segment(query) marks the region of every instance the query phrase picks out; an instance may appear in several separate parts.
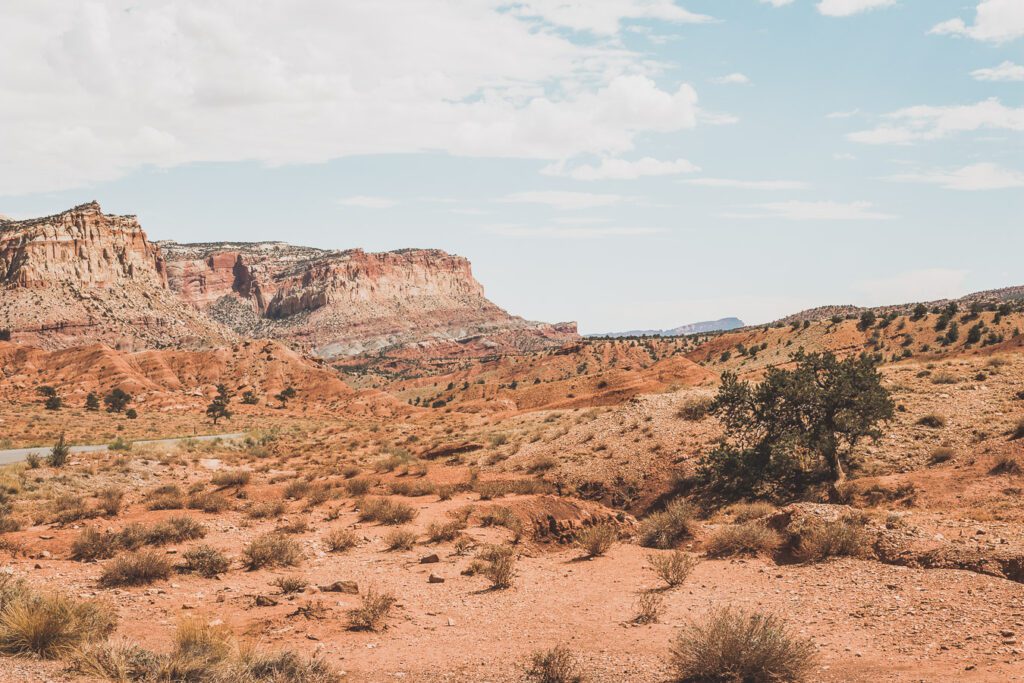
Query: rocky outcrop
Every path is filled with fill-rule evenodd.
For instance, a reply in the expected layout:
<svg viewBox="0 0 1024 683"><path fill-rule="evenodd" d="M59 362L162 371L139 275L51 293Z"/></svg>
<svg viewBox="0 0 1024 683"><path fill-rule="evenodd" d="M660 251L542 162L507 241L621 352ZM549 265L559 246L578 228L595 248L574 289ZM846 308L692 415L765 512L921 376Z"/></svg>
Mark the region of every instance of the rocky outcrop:
<svg viewBox="0 0 1024 683"><path fill-rule="evenodd" d="M576 337L575 326L554 327L513 317L487 299L467 259L437 250L409 249L383 253L368 253L361 250L329 251L276 243L160 244L167 258L169 286L199 309L243 335L284 339L324 358L334 358L408 344L475 339L493 334L522 336L533 344Z"/></svg>
<svg viewBox="0 0 1024 683"><path fill-rule="evenodd" d="M182 310L179 299L169 288L165 261L159 247L149 241L135 217L106 215L94 201L49 217L17 221L8 219L0 221L0 329L8 331L13 339L52 348L97 341L123 349L173 345L202 346L223 343L233 335L195 311Z"/></svg>

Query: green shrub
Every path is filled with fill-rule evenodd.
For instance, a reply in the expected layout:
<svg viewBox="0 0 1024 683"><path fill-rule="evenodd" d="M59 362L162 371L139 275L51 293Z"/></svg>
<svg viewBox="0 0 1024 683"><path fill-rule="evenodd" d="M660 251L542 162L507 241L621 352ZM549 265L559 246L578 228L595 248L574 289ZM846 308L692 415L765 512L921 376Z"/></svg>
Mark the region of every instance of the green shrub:
<svg viewBox="0 0 1024 683"><path fill-rule="evenodd" d="M264 567L295 566L301 563L302 553L298 543L284 535L277 533L269 533L258 537L248 544L243 551L243 562L248 569L253 570Z"/></svg>

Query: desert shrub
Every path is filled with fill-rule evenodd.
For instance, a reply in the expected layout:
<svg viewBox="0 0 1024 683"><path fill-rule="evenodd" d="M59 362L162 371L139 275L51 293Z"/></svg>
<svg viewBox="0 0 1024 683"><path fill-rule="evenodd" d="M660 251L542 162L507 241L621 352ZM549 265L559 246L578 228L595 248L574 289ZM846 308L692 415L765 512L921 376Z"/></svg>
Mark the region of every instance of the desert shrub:
<svg viewBox="0 0 1024 683"><path fill-rule="evenodd" d="M500 479L502 480L477 481L472 488L479 494L480 500L489 500L508 495L526 495L550 493L555 490L553 485L540 479Z"/></svg>
<svg viewBox="0 0 1024 683"><path fill-rule="evenodd" d="M149 536L149 528L142 524L137 522L128 524L114 535L114 543L117 548L131 550L135 550L142 547L148 542Z"/></svg>
<svg viewBox="0 0 1024 683"><path fill-rule="evenodd" d="M227 572L230 567L230 561L223 553L208 545L202 544L183 552L183 571L195 573L208 578Z"/></svg>
<svg viewBox="0 0 1024 683"><path fill-rule="evenodd" d="M996 456L990 469L989 473L993 475L1005 474L1016 475L1024 474L1024 468L1017 456L1005 453Z"/></svg>
<svg viewBox="0 0 1024 683"><path fill-rule="evenodd" d="M558 646L549 650L535 652L531 658L531 662L526 672L527 680L536 683L582 683L585 679L581 668L572 653L563 646Z"/></svg>
<svg viewBox="0 0 1024 683"><path fill-rule="evenodd" d="M263 567L292 566L300 564L302 557L302 553L298 543L284 535L277 533L269 533L258 537L248 544L243 551L242 558L245 565L248 569L253 570Z"/></svg>
<svg viewBox="0 0 1024 683"><path fill-rule="evenodd" d="M953 375L947 372L939 372L932 375L931 380L932 383L938 385L950 385L957 384L959 380Z"/></svg>
<svg viewBox="0 0 1024 683"><path fill-rule="evenodd" d="M466 526L465 522L455 519L444 522L433 522L428 526L426 531L428 542L433 543L447 542L455 540Z"/></svg>
<svg viewBox="0 0 1024 683"><path fill-rule="evenodd" d="M677 417L687 421L699 421L704 419L712 409L714 405L714 399L709 397L700 397L687 400L677 411Z"/></svg>
<svg viewBox="0 0 1024 683"><path fill-rule="evenodd" d="M929 459L929 464L935 465L950 461L955 457L955 451L949 447L937 447L930 452Z"/></svg>
<svg viewBox="0 0 1024 683"><path fill-rule="evenodd" d="M491 583L492 588L498 590L510 588L513 584L516 573L515 566L515 555L510 547L498 545L489 545L479 552L475 561L470 565L469 572L473 574L478 573L486 577Z"/></svg>
<svg viewBox="0 0 1024 683"><path fill-rule="evenodd" d="M385 535L384 540L388 550L394 551L401 550L409 550L414 546L418 536L412 530L402 528L392 530Z"/></svg>
<svg viewBox="0 0 1024 683"><path fill-rule="evenodd" d="M100 584L106 587L142 585L169 578L172 568L171 563L164 554L151 550L141 550L123 554L108 562L104 567L100 579Z"/></svg>
<svg viewBox="0 0 1024 683"><path fill-rule="evenodd" d="M187 508L195 510L199 510L206 513L218 513L230 509L231 503L228 498L222 494L214 492L196 492L189 496L187 503Z"/></svg>
<svg viewBox="0 0 1024 683"><path fill-rule="evenodd" d="M360 474L361 470L357 465L351 464L347 464L342 467L341 472L342 476L346 479L352 479Z"/></svg>
<svg viewBox="0 0 1024 683"><path fill-rule="evenodd" d="M652 554L647 558L651 568L668 586L673 588L683 584L698 563L697 559L679 550L675 550L670 553L658 555Z"/></svg>
<svg viewBox="0 0 1024 683"><path fill-rule="evenodd" d="M664 600L662 596L655 592L646 592L640 594L636 604L636 613L631 620L632 623L641 625L648 624L657 623L659 619L664 606Z"/></svg>
<svg viewBox="0 0 1024 683"><path fill-rule="evenodd" d="M70 455L70 448L66 443L63 431L57 441L50 451L47 457L47 464L54 468L60 468L65 465Z"/></svg>
<svg viewBox="0 0 1024 683"><path fill-rule="evenodd" d="M185 507L185 501L180 488L174 485L165 485L158 488L151 492L148 497L147 508L151 510L164 510L181 509Z"/></svg>
<svg viewBox="0 0 1024 683"><path fill-rule="evenodd" d="M642 521L640 528L641 544L646 547L664 549L673 549L684 539L692 535L695 523L694 518L695 513L691 505L682 499L677 499L670 502L664 510L652 513Z"/></svg>
<svg viewBox="0 0 1024 683"><path fill-rule="evenodd" d="M100 491L97 497L99 508L108 516L116 516L119 514L125 493L122 489L114 487L107 487Z"/></svg>
<svg viewBox="0 0 1024 683"><path fill-rule="evenodd" d="M8 578L0 586L0 653L11 655L34 655L48 659L64 656L76 647L84 643L105 638L116 626L116 612L102 603L77 600L60 593L39 593L28 589L16 580Z"/></svg>
<svg viewBox="0 0 1024 683"><path fill-rule="evenodd" d="M328 532L324 537L323 541L328 550L332 552L343 552L352 548L358 544L358 537L354 532L348 529L340 527L335 527Z"/></svg>
<svg viewBox="0 0 1024 683"><path fill-rule="evenodd" d="M405 479L393 482L388 485L389 490L392 494L410 497L416 497L430 495L436 493L436 486L429 481L421 480L410 480Z"/></svg>
<svg viewBox="0 0 1024 683"><path fill-rule="evenodd" d="M756 521L751 521L740 524L724 526L717 529L707 541L706 550L710 557L723 557L739 555L755 555L774 552L781 545L781 540L777 532Z"/></svg>
<svg viewBox="0 0 1024 683"><path fill-rule="evenodd" d="M270 654L263 654L251 651L243 651L240 657L225 667L224 682L229 683L249 683L250 681L258 683L336 683L343 679L325 662L316 658L306 659L291 651L286 651Z"/></svg>
<svg viewBox="0 0 1024 683"><path fill-rule="evenodd" d="M917 425L935 429L945 428L947 422L945 417L939 414L931 413L920 417L916 422Z"/></svg>
<svg viewBox="0 0 1024 683"><path fill-rule="evenodd" d="M279 533L290 534L301 534L307 532L309 529L309 524L307 519L303 517L298 517L284 522L276 527L275 531Z"/></svg>
<svg viewBox="0 0 1024 683"><path fill-rule="evenodd" d="M290 594L302 592L310 584L305 578L298 576L282 576L274 579L272 585L278 587L282 594Z"/></svg>
<svg viewBox="0 0 1024 683"><path fill-rule="evenodd" d="M361 597L359 606L348 611L349 630L381 631L386 627L386 619L397 600L390 592L383 592L371 587Z"/></svg>
<svg viewBox="0 0 1024 683"><path fill-rule="evenodd" d="M299 499L305 496L310 489L310 482L303 480L297 480L288 484L283 491L283 496L287 499Z"/></svg>
<svg viewBox="0 0 1024 683"><path fill-rule="evenodd" d="M483 513L480 518L481 525L485 527L494 526L500 526L510 530L513 535L513 542L518 543L525 532L525 526L523 521L510 508L501 506L495 506Z"/></svg>
<svg viewBox="0 0 1024 683"><path fill-rule="evenodd" d="M1016 424L1011 431L1011 439L1015 440L1024 439L1024 419L1020 419Z"/></svg>
<svg viewBox="0 0 1024 683"><path fill-rule="evenodd" d="M211 483L215 486L223 488L244 486L250 482L252 474L246 470L224 470L214 474L211 479Z"/></svg>
<svg viewBox="0 0 1024 683"><path fill-rule="evenodd" d="M110 558L116 553L118 545L113 534L105 534L92 527L85 527L71 544L71 557L76 560L83 561L90 561Z"/></svg>
<svg viewBox="0 0 1024 683"><path fill-rule="evenodd" d="M349 479L345 484L346 489L349 494L353 496L365 496L376 484L375 480L365 477Z"/></svg>
<svg viewBox="0 0 1024 683"><path fill-rule="evenodd" d="M276 518L284 514L286 508L282 501L263 501L252 504L247 510L247 514L250 518L257 519Z"/></svg>
<svg viewBox="0 0 1024 683"><path fill-rule="evenodd" d="M374 521L387 525L395 525L407 523L413 520L419 514L412 506L400 501L394 501L389 498L362 498L358 504L359 511L358 516L361 521Z"/></svg>
<svg viewBox="0 0 1024 683"><path fill-rule="evenodd" d="M601 523L584 528L577 536L576 541L578 545L584 549L588 558L592 558L604 555L614 544L618 539L618 531L614 524L606 523Z"/></svg>
<svg viewBox="0 0 1024 683"><path fill-rule="evenodd" d="M729 509L735 523L742 523L765 517L775 512L776 508L769 503L760 501L745 503L739 503L732 506Z"/></svg>
<svg viewBox="0 0 1024 683"><path fill-rule="evenodd" d="M726 607L714 611L701 623L692 623L682 629L671 647L672 663L679 681L690 682L794 683L805 680L813 663L815 650L812 642L794 637L777 617Z"/></svg>
<svg viewBox="0 0 1024 683"><path fill-rule="evenodd" d="M51 502L51 506L53 513L52 521L58 524L66 524L77 521L94 517L98 515L98 510L92 509L88 507L84 498L78 495L66 494L62 494L54 498Z"/></svg>
<svg viewBox="0 0 1024 683"><path fill-rule="evenodd" d="M549 471L557 467L559 465L557 458L550 456L539 456L530 463L527 468L527 471L532 474L536 474Z"/></svg>
<svg viewBox="0 0 1024 683"><path fill-rule="evenodd" d="M855 517L845 517L832 521L811 523L796 533L793 555L798 562L816 562L832 557L864 557L870 554L871 538L864 527L863 520Z"/></svg>
<svg viewBox="0 0 1024 683"><path fill-rule="evenodd" d="M166 654L156 654L125 641L99 643L80 649L72 661L72 670L83 675L125 683L247 683L338 683L342 678L320 659L304 659L290 650L269 654L252 648L239 646L226 626L213 626L204 620L196 618L179 621L172 651Z"/></svg>
<svg viewBox="0 0 1024 683"><path fill-rule="evenodd" d="M178 515L169 518L152 526L147 533L145 541L147 545L163 545L202 538L206 535L206 528L193 518L185 515Z"/></svg>

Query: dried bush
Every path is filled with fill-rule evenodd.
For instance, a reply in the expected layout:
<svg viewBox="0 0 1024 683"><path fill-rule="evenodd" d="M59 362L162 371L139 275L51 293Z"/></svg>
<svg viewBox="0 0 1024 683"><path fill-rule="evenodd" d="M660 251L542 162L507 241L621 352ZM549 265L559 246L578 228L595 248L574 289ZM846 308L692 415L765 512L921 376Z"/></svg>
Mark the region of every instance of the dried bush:
<svg viewBox="0 0 1024 683"><path fill-rule="evenodd" d="M393 551L403 550L403 551L412 549L417 539L416 533L408 529L402 528L392 530L385 535L384 540L388 550Z"/></svg>
<svg viewBox="0 0 1024 683"><path fill-rule="evenodd" d="M253 570L264 567L295 566L301 563L302 557L301 549L298 543L284 535L277 533L268 533L258 537L248 544L243 551L242 557L244 564L248 569Z"/></svg>
<svg viewBox="0 0 1024 683"><path fill-rule="evenodd" d="M586 553L586 557L592 558L604 555L614 544L618 539L618 531L615 525L610 523L599 523L585 528L577 535L576 542Z"/></svg>
<svg viewBox="0 0 1024 683"><path fill-rule="evenodd" d="M657 623L663 610L664 604L664 600L662 596L655 592L645 592L640 594L636 604L636 613L631 620L632 623L641 625L648 624Z"/></svg>
<svg viewBox="0 0 1024 683"><path fill-rule="evenodd" d="M871 552L871 540L862 519L851 516L832 521L812 523L796 532L793 555L796 560L804 563L821 561L830 557L868 557Z"/></svg>
<svg viewBox="0 0 1024 683"><path fill-rule="evenodd" d="M34 655L48 659L64 656L74 648L84 643L105 638L116 626L116 612L108 606L97 602L77 600L60 593L41 593L29 589L18 580L8 576L0 579L0 653L8 655Z"/></svg>
<svg viewBox="0 0 1024 683"><path fill-rule="evenodd" d="M675 550L670 553L658 555L652 554L647 558L652 570L670 587L676 587L683 584L698 563L697 559L679 550Z"/></svg>
<svg viewBox="0 0 1024 683"><path fill-rule="evenodd" d="M141 550L123 554L112 560L104 566L100 579L100 584L105 587L144 585L160 580L164 580L169 577L172 569L171 563L164 554L151 550Z"/></svg>
<svg viewBox="0 0 1024 683"><path fill-rule="evenodd" d="M205 577L210 578L227 572L230 567L230 561L223 553L208 545L202 544L188 550L183 553L184 564L182 568L185 571L195 573Z"/></svg>
<svg viewBox="0 0 1024 683"><path fill-rule="evenodd" d="M640 528L641 544L646 547L664 549L673 549L685 538L692 536L695 523L694 517L695 513L693 509L687 502L680 499L676 499L669 503L664 510L653 513L643 520Z"/></svg>
<svg viewBox="0 0 1024 683"><path fill-rule="evenodd" d="M769 503L762 501L757 501L746 503L738 503L730 507L729 511L732 515L734 523L742 523L765 517L775 512L776 508Z"/></svg>
<svg viewBox="0 0 1024 683"><path fill-rule="evenodd" d="M708 540L706 544L707 554L711 557L724 557L740 555L756 555L775 552L781 544L782 540L778 533L757 521L750 521L740 524L724 526L716 530Z"/></svg>
<svg viewBox="0 0 1024 683"><path fill-rule="evenodd" d="M223 470L214 474L211 479L211 483L215 486L223 488L236 487L242 487L249 483L251 479L252 473L246 470Z"/></svg>
<svg viewBox="0 0 1024 683"><path fill-rule="evenodd" d="M413 520L419 514L412 506L400 501L395 501L389 498L362 498L358 504L360 521L375 521L387 525L395 525L407 523Z"/></svg>
<svg viewBox="0 0 1024 683"><path fill-rule="evenodd" d="M323 541L328 550L332 552L343 552L355 547L358 543L358 537L352 530L340 527L335 527L325 534Z"/></svg>
<svg viewBox="0 0 1024 683"><path fill-rule="evenodd" d="M572 653L563 646L558 646L549 650L535 652L532 656L530 665L526 672L526 678L534 683L582 683L585 679L581 668Z"/></svg>
<svg viewBox="0 0 1024 683"><path fill-rule="evenodd" d="M692 623L682 629L671 647L671 656L677 679L688 682L795 683L805 680L813 664L815 650L812 642L794 637L777 617L726 607L714 611L701 623Z"/></svg>
<svg viewBox="0 0 1024 683"><path fill-rule="evenodd" d="M360 605L348 611L349 630L357 630L380 631L386 627L386 619L397 600L390 592L383 592L371 587L361 597Z"/></svg>

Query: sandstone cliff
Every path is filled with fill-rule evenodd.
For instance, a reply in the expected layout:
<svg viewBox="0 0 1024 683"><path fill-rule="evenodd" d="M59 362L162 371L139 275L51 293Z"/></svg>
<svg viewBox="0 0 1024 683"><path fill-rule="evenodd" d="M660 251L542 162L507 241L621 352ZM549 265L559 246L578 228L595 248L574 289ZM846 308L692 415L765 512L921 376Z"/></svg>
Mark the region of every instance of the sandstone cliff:
<svg viewBox="0 0 1024 683"><path fill-rule="evenodd" d="M197 312L186 309L168 286L166 266L159 247L149 241L135 217L106 215L94 201L52 216L26 220L0 220L0 329L14 339L52 348L97 341L124 349L170 346L204 346L226 343L232 333Z"/></svg>
<svg viewBox="0 0 1024 683"><path fill-rule="evenodd" d="M327 251L275 243L239 243L183 244L160 242L166 259L170 287L193 305L243 335L286 339L323 358L333 358L402 345L468 339L490 334L518 334L532 346L543 346L576 337L575 325L549 326L512 316L488 300L467 259L437 250L408 249L384 253L367 253L361 250Z"/></svg>

